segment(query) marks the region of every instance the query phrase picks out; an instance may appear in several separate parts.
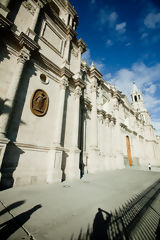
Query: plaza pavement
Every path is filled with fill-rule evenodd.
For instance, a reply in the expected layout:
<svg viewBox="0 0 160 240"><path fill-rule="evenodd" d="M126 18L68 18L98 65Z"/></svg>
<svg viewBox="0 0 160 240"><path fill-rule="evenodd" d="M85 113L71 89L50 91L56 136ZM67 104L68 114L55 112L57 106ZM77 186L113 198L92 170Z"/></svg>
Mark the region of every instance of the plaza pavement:
<svg viewBox="0 0 160 240"><path fill-rule="evenodd" d="M71 236L76 238L80 232L80 231L85 232L88 226L92 227L94 218L99 208L101 208L108 212L112 211L122 205L126 200L145 189L160 178L160 172L158 168L153 169L153 171L149 171L145 169L138 170L134 168L130 169L127 169L103 172L95 174L89 174L84 178L77 180L51 184L41 184L21 187L17 187L0 192L0 239L3 240L2 234L7 236L7 239L15 240L24 239L30 239L29 234L34 238L31 239L44 240L71 240ZM23 224L23 228L21 228L15 223L19 221ZM7 211L6 206L10 212Z"/></svg>

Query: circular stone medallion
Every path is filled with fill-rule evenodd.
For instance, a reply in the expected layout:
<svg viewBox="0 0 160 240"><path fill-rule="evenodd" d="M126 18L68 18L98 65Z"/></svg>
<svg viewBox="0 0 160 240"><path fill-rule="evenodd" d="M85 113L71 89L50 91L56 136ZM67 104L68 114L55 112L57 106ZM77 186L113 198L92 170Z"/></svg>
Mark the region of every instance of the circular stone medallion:
<svg viewBox="0 0 160 240"><path fill-rule="evenodd" d="M44 116L46 113L48 108L49 100L47 93L43 90L39 89L35 91L31 99L31 103L30 106L32 113L36 115L37 116Z"/></svg>

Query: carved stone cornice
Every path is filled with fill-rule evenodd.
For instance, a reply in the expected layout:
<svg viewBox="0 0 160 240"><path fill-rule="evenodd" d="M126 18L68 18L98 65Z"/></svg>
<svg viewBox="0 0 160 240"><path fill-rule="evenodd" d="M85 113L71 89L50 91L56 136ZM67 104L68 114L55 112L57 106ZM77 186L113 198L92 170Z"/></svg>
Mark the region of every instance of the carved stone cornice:
<svg viewBox="0 0 160 240"><path fill-rule="evenodd" d="M55 73L57 75L61 77L65 74L63 74L61 73L61 69L55 64L42 54L37 53L39 54L36 55L36 59L38 62L42 62L42 64L44 64L50 71Z"/></svg>
<svg viewBox="0 0 160 240"><path fill-rule="evenodd" d="M91 67L90 70L90 77L93 78L94 77L98 80L100 80L102 78L102 74L94 67Z"/></svg>
<svg viewBox="0 0 160 240"><path fill-rule="evenodd" d="M125 123L120 123L120 127L131 133L133 133L133 131L128 128L127 125L123 124ZM136 132L135 131L135 133L136 133Z"/></svg>
<svg viewBox="0 0 160 240"><path fill-rule="evenodd" d="M87 46L83 40L81 39L79 39L77 43L78 43L78 47L81 48L81 53L84 54L82 53L86 52L86 48Z"/></svg>
<svg viewBox="0 0 160 240"><path fill-rule="evenodd" d="M117 91L113 92L113 98L115 98L119 101L121 99L121 95L120 97L119 91L115 90Z"/></svg>
<svg viewBox="0 0 160 240"><path fill-rule="evenodd" d="M124 123L120 123L120 127L126 129L127 129L127 127Z"/></svg>
<svg viewBox="0 0 160 240"><path fill-rule="evenodd" d="M3 29L10 29L13 25L13 23L6 18L0 14L0 28Z"/></svg>
<svg viewBox="0 0 160 240"><path fill-rule="evenodd" d="M84 101L85 109L91 111L92 107L91 101L87 98L84 98Z"/></svg>
<svg viewBox="0 0 160 240"><path fill-rule="evenodd" d="M114 123L115 125L116 123L116 118L115 117L111 117L110 121Z"/></svg>
<svg viewBox="0 0 160 240"><path fill-rule="evenodd" d="M18 56L17 61L19 63L23 63L23 64L30 59L30 51L24 46L21 50Z"/></svg>
<svg viewBox="0 0 160 240"><path fill-rule="evenodd" d="M22 32L21 33L19 37L19 42L20 46L24 46L30 50L30 51L34 51L39 50L40 46L39 48L39 45L25 34Z"/></svg>
<svg viewBox="0 0 160 240"><path fill-rule="evenodd" d="M141 135L139 135L140 140L141 139L143 139L145 138Z"/></svg>
<svg viewBox="0 0 160 240"><path fill-rule="evenodd" d="M133 133L136 137L137 136L137 132L133 131Z"/></svg>
<svg viewBox="0 0 160 240"><path fill-rule="evenodd" d="M73 6L71 5L69 1L67 1L67 8L69 12L73 14L73 16L77 15L77 13Z"/></svg>
<svg viewBox="0 0 160 240"><path fill-rule="evenodd" d="M106 119L108 119L110 122L112 117L111 115L112 114L107 114L105 115Z"/></svg>
<svg viewBox="0 0 160 240"><path fill-rule="evenodd" d="M72 38L78 34L73 30L71 26L67 26L67 29L66 34L71 36Z"/></svg>
<svg viewBox="0 0 160 240"><path fill-rule="evenodd" d="M64 76L68 77L69 78L70 78L74 75L68 68L64 67L60 70L60 73L61 77Z"/></svg>
<svg viewBox="0 0 160 240"><path fill-rule="evenodd" d="M86 85L85 85L84 81L80 78L75 79L74 76L73 78L75 85L76 86L80 86L82 89L85 88Z"/></svg>
<svg viewBox="0 0 160 240"><path fill-rule="evenodd" d="M69 83L68 78L65 76L63 76L60 81L60 84L61 88L66 89L67 86L68 88Z"/></svg>
<svg viewBox="0 0 160 240"><path fill-rule="evenodd" d="M101 109L102 110L97 109L97 114L104 119L106 118L106 112L105 111Z"/></svg>

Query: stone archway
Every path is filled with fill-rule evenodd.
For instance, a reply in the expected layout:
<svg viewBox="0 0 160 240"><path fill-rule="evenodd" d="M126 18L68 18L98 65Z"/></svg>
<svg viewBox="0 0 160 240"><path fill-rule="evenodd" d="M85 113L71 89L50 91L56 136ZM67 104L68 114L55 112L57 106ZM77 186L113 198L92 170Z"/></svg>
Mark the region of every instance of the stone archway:
<svg viewBox="0 0 160 240"><path fill-rule="evenodd" d="M132 166L132 158L131 154L130 141L129 136L126 136L126 140L127 154L129 162L129 166Z"/></svg>

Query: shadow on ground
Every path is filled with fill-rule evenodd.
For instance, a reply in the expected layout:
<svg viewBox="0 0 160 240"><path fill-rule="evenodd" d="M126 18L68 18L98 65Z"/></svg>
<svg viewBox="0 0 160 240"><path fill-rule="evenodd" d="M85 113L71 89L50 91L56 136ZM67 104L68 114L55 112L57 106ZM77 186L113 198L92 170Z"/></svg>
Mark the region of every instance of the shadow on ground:
<svg viewBox="0 0 160 240"><path fill-rule="evenodd" d="M1 224L0 225L0 238L1 240L5 240L7 239L20 228L29 220L32 214L40 208L43 207L39 204L30 209L5 222ZM6 212L11 210L19 206L25 202L26 201L18 201L20 202L16 202L10 205L6 208L0 212L0 215L5 214Z"/></svg>

